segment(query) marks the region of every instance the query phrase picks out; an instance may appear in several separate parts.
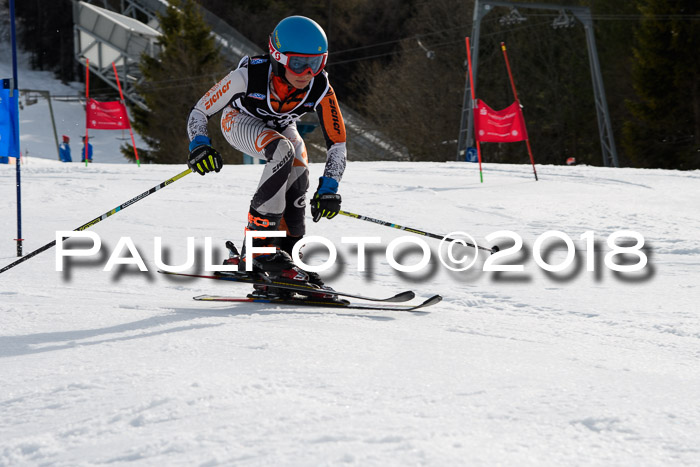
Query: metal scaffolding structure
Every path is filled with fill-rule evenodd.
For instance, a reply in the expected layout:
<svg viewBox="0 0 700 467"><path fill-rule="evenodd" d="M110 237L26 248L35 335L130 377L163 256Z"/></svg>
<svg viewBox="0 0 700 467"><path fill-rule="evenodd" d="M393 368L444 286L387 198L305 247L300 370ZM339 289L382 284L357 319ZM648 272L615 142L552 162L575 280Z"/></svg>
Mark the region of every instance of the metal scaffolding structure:
<svg viewBox="0 0 700 467"><path fill-rule="evenodd" d="M510 24L524 21L528 18L522 16L519 10L524 9L541 9L558 11L559 15L553 22L553 27L567 27L573 25L576 17L583 25L585 31L590 65L603 161L606 167L610 166L619 167L619 163L605 93L596 46L591 13L589 7L573 7L560 5L533 3L523 3L503 1L475 0L474 19L472 30L472 64L474 87L475 91L477 87L480 30L481 20L495 7L510 7L510 13L502 18L503 22ZM458 145L457 160L465 160L467 148L473 146L473 110L474 104L470 97L471 92L469 80L466 80Z"/></svg>
<svg viewBox="0 0 700 467"><path fill-rule="evenodd" d="M236 65L244 55L250 56L262 54L263 50L213 13L199 5L198 9L204 20L211 29L217 43L221 48L221 53L230 65ZM168 7L167 3L160 0L121 0L121 14L136 19L140 17L146 17L148 25L155 29L159 29L158 15L165 15Z"/></svg>
<svg viewBox="0 0 700 467"><path fill-rule="evenodd" d="M143 99L135 92L135 85L143 81L138 65L142 54L156 56L159 51L157 41L160 34L157 30L137 20L82 1L73 2L75 58L84 66L89 58L93 73L117 90L118 88L112 65L114 63L122 77L123 89L125 98L144 108Z"/></svg>

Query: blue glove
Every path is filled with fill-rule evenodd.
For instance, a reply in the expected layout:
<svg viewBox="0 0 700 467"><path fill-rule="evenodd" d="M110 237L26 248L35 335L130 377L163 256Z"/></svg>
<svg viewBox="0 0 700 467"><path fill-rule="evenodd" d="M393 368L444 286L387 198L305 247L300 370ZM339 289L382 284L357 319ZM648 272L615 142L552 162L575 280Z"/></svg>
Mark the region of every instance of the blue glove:
<svg viewBox="0 0 700 467"><path fill-rule="evenodd" d="M332 178L326 177L320 177L319 182L319 186L311 201L311 212L314 222L318 222L323 217L330 219L334 218L340 211L341 197L337 192L338 187L338 182Z"/></svg>
<svg viewBox="0 0 700 467"><path fill-rule="evenodd" d="M197 135L189 145L190 154L187 162L189 168L203 176L213 170L218 173L223 165L223 160L221 156L211 145L211 141L208 137L201 135Z"/></svg>

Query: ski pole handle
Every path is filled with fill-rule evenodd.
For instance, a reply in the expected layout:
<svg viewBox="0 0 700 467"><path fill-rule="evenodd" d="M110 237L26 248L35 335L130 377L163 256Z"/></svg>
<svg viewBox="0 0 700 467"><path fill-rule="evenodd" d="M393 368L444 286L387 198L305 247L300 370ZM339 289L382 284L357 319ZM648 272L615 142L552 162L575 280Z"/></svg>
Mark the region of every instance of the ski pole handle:
<svg viewBox="0 0 700 467"><path fill-rule="evenodd" d="M443 239L453 241L458 240L452 238L404 226L353 213L340 210L338 214L353 218L366 221L393 228L436 239L443 240ZM490 248L484 247L459 240L461 242L468 246L495 253L500 250L497 245Z"/></svg>
<svg viewBox="0 0 700 467"><path fill-rule="evenodd" d="M141 194L131 199L111 210L73 230L75 231L82 231L111 216L163 188L192 172L189 168L184 171ZM55 246L56 240L55 240L35 250L12 263L0 269L0 274L23 262Z"/></svg>

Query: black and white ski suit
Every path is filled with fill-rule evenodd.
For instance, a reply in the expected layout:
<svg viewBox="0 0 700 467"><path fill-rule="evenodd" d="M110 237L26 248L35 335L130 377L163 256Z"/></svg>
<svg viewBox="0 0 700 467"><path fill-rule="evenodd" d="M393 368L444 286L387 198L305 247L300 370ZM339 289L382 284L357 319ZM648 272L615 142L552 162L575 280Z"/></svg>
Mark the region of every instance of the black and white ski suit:
<svg viewBox="0 0 700 467"><path fill-rule="evenodd" d="M188 118L187 128L190 142L198 136L208 136L207 122L210 117L221 111L221 131L231 146L244 153L267 161L258 187L252 199L251 207L261 214L282 215L289 235L299 237L305 234L304 212L306 195L309 185L308 159L305 144L298 131L296 122L306 112L317 111L326 143L327 157L323 175L340 183L346 164L346 143L345 126L336 98L325 71L314 77L307 88L300 90L287 86L285 81L273 74L269 56L264 56L244 57L237 68L209 90L192 109Z"/></svg>

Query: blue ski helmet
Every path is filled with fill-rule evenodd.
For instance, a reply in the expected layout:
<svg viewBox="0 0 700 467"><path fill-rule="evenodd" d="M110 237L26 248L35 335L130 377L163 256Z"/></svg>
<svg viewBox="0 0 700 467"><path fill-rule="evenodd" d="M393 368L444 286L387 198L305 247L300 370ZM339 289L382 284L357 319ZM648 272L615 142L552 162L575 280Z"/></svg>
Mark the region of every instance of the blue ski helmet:
<svg viewBox="0 0 700 467"><path fill-rule="evenodd" d="M312 66L312 72L316 75L325 65L328 49L328 43L326 35L321 26L311 19L303 16L291 16L284 19L278 24L270 35L269 48L275 74L282 75L283 70L280 65L286 66L290 65L287 54L298 54L323 58L323 62L320 68Z"/></svg>

